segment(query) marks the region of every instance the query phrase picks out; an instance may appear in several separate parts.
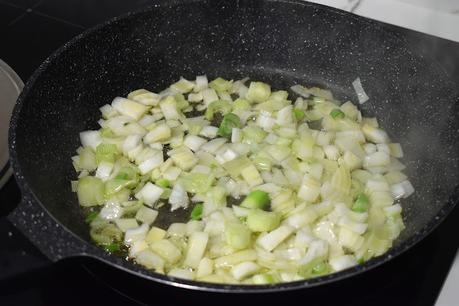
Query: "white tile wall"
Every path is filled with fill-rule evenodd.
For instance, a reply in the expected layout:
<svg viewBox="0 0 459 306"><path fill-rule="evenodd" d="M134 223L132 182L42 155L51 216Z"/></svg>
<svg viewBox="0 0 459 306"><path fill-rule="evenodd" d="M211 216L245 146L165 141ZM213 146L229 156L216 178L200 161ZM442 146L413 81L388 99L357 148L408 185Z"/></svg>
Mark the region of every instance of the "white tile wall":
<svg viewBox="0 0 459 306"><path fill-rule="evenodd" d="M399 0L399 1L407 3L418 6L421 6L435 10L454 14L459 14L459 1L455 0Z"/></svg>
<svg viewBox="0 0 459 306"><path fill-rule="evenodd" d="M310 2L318 3L346 10L362 16L396 25L459 42L459 0L310 0Z"/></svg>

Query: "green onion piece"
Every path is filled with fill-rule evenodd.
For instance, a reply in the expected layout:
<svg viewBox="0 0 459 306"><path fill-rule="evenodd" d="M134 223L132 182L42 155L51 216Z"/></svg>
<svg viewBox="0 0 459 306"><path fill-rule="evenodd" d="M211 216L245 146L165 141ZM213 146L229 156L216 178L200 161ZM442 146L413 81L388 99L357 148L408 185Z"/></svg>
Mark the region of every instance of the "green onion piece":
<svg viewBox="0 0 459 306"><path fill-rule="evenodd" d="M182 186L187 192L194 193L204 193L208 191L212 185L215 177L211 174L197 173L182 173L181 177L180 177L179 181Z"/></svg>
<svg viewBox="0 0 459 306"><path fill-rule="evenodd" d="M142 207L143 203L142 201L130 201L128 202L132 204L124 207L123 210L123 218L134 217L138 210Z"/></svg>
<svg viewBox="0 0 459 306"><path fill-rule="evenodd" d="M315 105L316 104L325 103L326 101L326 99L322 97L314 96L312 99L312 103L313 101Z"/></svg>
<svg viewBox="0 0 459 306"><path fill-rule="evenodd" d="M77 192L78 200L81 206L91 206L100 205L104 204L105 200L104 195L104 185L103 181L98 178L90 176L86 176L79 179L77 188Z"/></svg>
<svg viewBox="0 0 459 306"><path fill-rule="evenodd" d="M241 123L240 118L236 115L232 113L229 113L224 116L217 133L220 136L228 138L231 137L233 128L241 128Z"/></svg>
<svg viewBox="0 0 459 306"><path fill-rule="evenodd" d="M131 190L127 189L128 188L124 188L119 191L105 198L108 200L113 202L120 203L125 202L129 200L131 194Z"/></svg>
<svg viewBox="0 0 459 306"><path fill-rule="evenodd" d="M330 112L330 116L334 119L339 119L337 118L341 119L345 117L344 111L343 113L340 109L334 109Z"/></svg>
<svg viewBox="0 0 459 306"><path fill-rule="evenodd" d="M299 109L295 109L293 110L294 114L294 115L297 121L298 121L302 120L305 116L305 112L303 110Z"/></svg>
<svg viewBox="0 0 459 306"><path fill-rule="evenodd" d="M117 145L113 144L99 144L96 149L96 158L98 163L102 162L100 161L105 161L113 163L115 160L118 153Z"/></svg>
<svg viewBox="0 0 459 306"><path fill-rule="evenodd" d="M217 77L219 78L215 79L209 83L209 87L219 92L223 91L227 91L231 89L232 85L233 82L231 81L226 80L220 77Z"/></svg>
<svg viewBox="0 0 459 306"><path fill-rule="evenodd" d="M246 98L251 101L258 103L264 102L265 101L270 97L271 93L271 89L270 85L262 82L251 82L249 86L249 89L246 95Z"/></svg>
<svg viewBox="0 0 459 306"><path fill-rule="evenodd" d="M105 246L113 243L122 240L123 236L122 232L116 225L109 223L105 221L93 226L93 224L91 225L90 236L97 244Z"/></svg>
<svg viewBox="0 0 459 306"><path fill-rule="evenodd" d="M79 160L78 165L79 168L84 170L91 171L95 170L97 168L97 164L96 157L94 153L90 147L83 147L79 155L80 156Z"/></svg>
<svg viewBox="0 0 459 306"><path fill-rule="evenodd" d="M164 188L164 189L160 197L160 199L166 200L169 199L171 192L172 194L172 189L170 188Z"/></svg>
<svg viewBox="0 0 459 306"><path fill-rule="evenodd" d="M272 161L270 158L264 157L256 156L253 161L257 169L261 171L270 171L272 167Z"/></svg>
<svg viewBox="0 0 459 306"><path fill-rule="evenodd" d="M324 270L326 269L324 268L329 266L323 262L323 258L319 257L299 267L298 272L299 275L305 278L309 278L314 274L313 271L315 269L316 273ZM313 275L318 277L318 274Z"/></svg>
<svg viewBox="0 0 459 306"><path fill-rule="evenodd" d="M201 220L202 217L203 205L202 203L198 203L200 204L196 204L192 211L190 215L190 218L193 220Z"/></svg>
<svg viewBox="0 0 459 306"><path fill-rule="evenodd" d="M230 161L223 164L223 168L230 174L231 178L232 176L235 180L240 175L242 170L247 167L251 165L253 163L245 156L240 156Z"/></svg>
<svg viewBox="0 0 459 306"><path fill-rule="evenodd" d="M85 222L89 224L97 218L99 214L100 213L96 211L92 211L94 212L90 212L87 216L86 215Z"/></svg>
<svg viewBox="0 0 459 306"><path fill-rule="evenodd" d="M189 102L187 101L183 95L184 94L175 94L174 97L176 102L176 106L178 110L180 110L184 109L189 106Z"/></svg>
<svg viewBox="0 0 459 306"><path fill-rule="evenodd" d="M180 79L180 80L170 86L170 87L173 91L183 93L187 93L189 92L193 89L194 85L193 83L183 78Z"/></svg>
<svg viewBox="0 0 459 306"><path fill-rule="evenodd" d="M237 98L233 103L233 109L236 110L246 110L250 108L250 104L248 100L240 98Z"/></svg>
<svg viewBox="0 0 459 306"><path fill-rule="evenodd" d="M207 192L206 197L207 199L205 205L208 203L211 206L217 207L226 206L227 202L227 193L225 188L221 186L218 185L213 187Z"/></svg>
<svg viewBox="0 0 459 306"><path fill-rule="evenodd" d="M252 279L253 279L254 284L272 284L276 283L281 282L281 279L277 272L271 272L267 273L254 275Z"/></svg>
<svg viewBox="0 0 459 306"><path fill-rule="evenodd" d="M239 250L247 248L251 242L251 231L245 225L237 223L227 223L225 230L225 234L227 243L232 247Z"/></svg>
<svg viewBox="0 0 459 306"><path fill-rule="evenodd" d="M138 173L136 169L132 167L122 167L117 174L118 175L114 178L116 179L129 180L135 181L133 182L137 183L139 179L139 177Z"/></svg>
<svg viewBox="0 0 459 306"><path fill-rule="evenodd" d="M328 264L322 261L313 267L311 273L316 276L322 275L326 274L330 272L330 268Z"/></svg>
<svg viewBox="0 0 459 306"><path fill-rule="evenodd" d="M261 128L257 126L253 125L251 126L247 126L242 130L243 132L244 137L248 140L252 141L256 143L261 143L265 138L267 134L262 128Z"/></svg>
<svg viewBox="0 0 459 306"><path fill-rule="evenodd" d="M105 246L104 247L105 250L111 253L112 253L116 252L120 250L120 245L117 243L112 243L110 244L109 244Z"/></svg>
<svg viewBox="0 0 459 306"><path fill-rule="evenodd" d="M114 178L121 180L127 180L129 179L128 174L124 173L120 173Z"/></svg>
<svg viewBox="0 0 459 306"><path fill-rule="evenodd" d="M212 120L214 116L214 115L217 111L223 115L229 114L227 113L231 112L232 106L230 102L222 100L218 100L213 102L209 104L205 113L205 118L208 120Z"/></svg>
<svg viewBox="0 0 459 306"><path fill-rule="evenodd" d="M269 196L266 192L258 190L254 190L247 195L245 199L241 202L240 206L248 208L253 208L266 209L269 204L270 204L270 200Z"/></svg>
<svg viewBox="0 0 459 306"><path fill-rule="evenodd" d="M163 188L167 188L171 187L171 182L169 180L165 179L160 179L155 182L156 185Z"/></svg>
<svg viewBox="0 0 459 306"><path fill-rule="evenodd" d="M365 261L366 260L362 257L358 259L357 262L359 264L363 264Z"/></svg>
<svg viewBox="0 0 459 306"><path fill-rule="evenodd" d="M269 100L277 101L278 102L282 102L288 99L288 92L284 90L278 90L280 91L276 91L272 92L269 98Z"/></svg>
<svg viewBox="0 0 459 306"><path fill-rule="evenodd" d="M281 217L278 213L274 212L269 212L258 209L254 209L249 212L247 219L247 225L251 231L256 232L265 232L270 231L278 227L280 223Z"/></svg>
<svg viewBox="0 0 459 306"><path fill-rule="evenodd" d="M123 179L119 179L115 178L116 179L112 179L105 182L104 194L106 197L110 197L110 196L115 194L125 188L128 187L132 186L132 180Z"/></svg>
<svg viewBox="0 0 459 306"><path fill-rule="evenodd" d="M356 212L363 213L367 211L368 210L369 202L368 198L367 197L364 193L362 193L358 195L352 207L352 210Z"/></svg>
<svg viewBox="0 0 459 306"><path fill-rule="evenodd" d="M111 129L107 128L102 128L100 131L102 137L111 138L116 136Z"/></svg>

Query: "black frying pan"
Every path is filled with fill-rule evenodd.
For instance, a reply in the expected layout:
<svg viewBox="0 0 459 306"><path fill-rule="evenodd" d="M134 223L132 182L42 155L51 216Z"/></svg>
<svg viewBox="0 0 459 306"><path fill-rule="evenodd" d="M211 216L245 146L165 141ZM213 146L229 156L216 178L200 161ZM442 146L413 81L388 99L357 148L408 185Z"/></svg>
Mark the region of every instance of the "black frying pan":
<svg viewBox="0 0 459 306"><path fill-rule="evenodd" d="M123 16L88 31L66 44L45 61L29 80L19 99L12 118L10 132L10 155L16 178L22 190L23 200L11 217L14 222L45 255L53 261L76 256L93 257L143 278L180 287L223 292L266 292L310 287L334 281L366 271L387 261L408 249L427 235L453 208L458 200L457 186L459 181L459 124L457 95L445 72L431 59L411 49L403 37L378 23L343 12L300 1L188 1L159 1L152 8ZM357 99L350 83L359 76L371 100L361 107L365 115L376 116L395 141L403 143L408 174L417 192L403 203L406 228L390 251L361 265L341 272L304 281L265 286L219 285L178 279L154 273L103 251L90 242L88 228L69 182L76 177L70 159L79 144L78 132L96 127L100 106L137 88L147 88L158 91L180 77L192 78L205 72L211 78L218 76L237 79L246 76L271 83L278 88L285 88L296 83L305 83L326 87L337 93L339 99ZM163 225L181 219L180 215L163 212Z"/></svg>

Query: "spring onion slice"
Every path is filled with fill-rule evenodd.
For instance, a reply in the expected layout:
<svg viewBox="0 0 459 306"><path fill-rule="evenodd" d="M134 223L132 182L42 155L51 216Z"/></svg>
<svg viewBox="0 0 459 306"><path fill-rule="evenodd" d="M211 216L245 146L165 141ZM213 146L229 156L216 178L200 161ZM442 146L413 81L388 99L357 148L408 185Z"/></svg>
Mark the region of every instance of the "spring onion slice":
<svg viewBox="0 0 459 306"><path fill-rule="evenodd" d="M90 225L90 238L108 252L126 256L148 269L174 277L202 281L244 284L268 284L312 278L342 270L364 262L387 251L404 228L403 217L404 199L415 193L414 187L403 172L405 167L398 159L404 156L401 144L391 139L375 117L366 118L352 101L342 103L328 90L296 84L288 90L275 90L270 84L247 78L235 81L223 78L209 79L205 75L190 79L182 78L157 94L145 88L131 91L126 98L116 97L111 104L101 107L100 129L80 132L81 145L71 160L79 178L71 182L72 191L76 192L80 206L85 207L85 222ZM353 84L360 104L369 99L358 78ZM166 224L164 215L168 210L181 218L180 222Z"/></svg>

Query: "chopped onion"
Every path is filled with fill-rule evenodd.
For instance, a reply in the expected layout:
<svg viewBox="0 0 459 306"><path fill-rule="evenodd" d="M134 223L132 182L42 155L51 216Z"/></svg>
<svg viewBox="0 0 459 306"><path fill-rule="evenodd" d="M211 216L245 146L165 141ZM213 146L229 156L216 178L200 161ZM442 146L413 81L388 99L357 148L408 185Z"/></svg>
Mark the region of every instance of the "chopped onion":
<svg viewBox="0 0 459 306"><path fill-rule="evenodd" d="M95 177L99 178L103 181L105 181L109 178L114 167L114 164L109 162L103 161L101 161L96 171Z"/></svg>
<svg viewBox="0 0 459 306"><path fill-rule="evenodd" d="M202 128L199 134L202 136L209 138L215 138L217 136L218 128L213 126L206 126Z"/></svg>
<svg viewBox="0 0 459 306"><path fill-rule="evenodd" d="M391 191L394 198L396 199L409 197L410 195L414 193L414 188L410 182L411 181L406 180L396 184L392 185L391 187Z"/></svg>
<svg viewBox="0 0 459 306"><path fill-rule="evenodd" d="M195 92L199 92L207 88L208 86L208 80L206 75L202 75L204 76L197 76L195 81L196 85L195 84L194 90Z"/></svg>
<svg viewBox="0 0 459 306"><path fill-rule="evenodd" d="M346 269L357 264L357 259L368 260L387 251L404 228L401 205L395 201L410 196L415 190L402 171L406 168L399 160L403 155L402 145L392 142L375 118L364 117L354 103L336 101L331 91L316 87L292 86L290 90L298 95L294 103L287 90L272 91L269 84L257 81L244 85L248 78L235 81L220 77L209 81L204 74L191 81L182 78L158 94L142 89L131 91L126 98L116 97L111 104L101 106L100 130L80 132L81 145L71 159L79 178L70 184L82 207L92 207L87 219L92 239L110 252L126 252L127 256L144 267L172 277L202 281L243 284L272 284L277 282L301 280ZM161 209L168 202L171 212L182 208L180 215L184 222L168 224L167 230L154 225ZM358 77L353 84L361 104L368 100ZM122 242L126 248L119 249Z"/></svg>
<svg viewBox="0 0 459 306"><path fill-rule="evenodd" d="M95 150L97 147L102 141L102 139L99 131L86 131L80 133L80 140L83 147L90 147Z"/></svg>
<svg viewBox="0 0 459 306"><path fill-rule="evenodd" d="M109 201L105 205L100 212L100 217L103 219L108 220L112 220L117 219L121 217L123 213L123 209L118 203Z"/></svg>
<svg viewBox="0 0 459 306"><path fill-rule="evenodd" d="M295 85L290 87L290 89L295 93L303 97L304 98L309 98L309 97L311 94L306 88L300 85Z"/></svg>
<svg viewBox="0 0 459 306"><path fill-rule="evenodd" d="M358 100L360 104L362 104L368 101L369 99L368 95L367 95L362 86L360 78L359 77L353 81L352 84L357 95Z"/></svg>
<svg viewBox="0 0 459 306"><path fill-rule="evenodd" d="M351 267L356 265L358 263L357 262L353 256L347 255L343 255L343 256L330 259L329 263L335 271L340 271Z"/></svg>
<svg viewBox="0 0 459 306"><path fill-rule="evenodd" d="M149 205L153 205L160 197L163 192L163 189L149 182L134 196L139 199L144 201L145 204Z"/></svg>
<svg viewBox="0 0 459 306"><path fill-rule="evenodd" d="M112 102L112 107L121 114L127 116L128 116L136 120L139 120L142 116L148 109L148 107L144 105L128 99L120 97L116 97Z"/></svg>
<svg viewBox="0 0 459 306"><path fill-rule="evenodd" d="M136 228L128 229L125 233L124 242L128 244L131 244L137 241L145 240L144 239L149 229L148 224L142 224L142 225Z"/></svg>
<svg viewBox="0 0 459 306"><path fill-rule="evenodd" d="M180 184L176 184L172 190L172 191L169 197L169 202L171 205L171 211L173 211L179 208L187 208L189 204L189 199L187 194L185 190Z"/></svg>
<svg viewBox="0 0 459 306"><path fill-rule="evenodd" d="M139 169L141 174L143 175L160 166L163 162L163 155L161 152L156 154L155 155L139 164Z"/></svg>
<svg viewBox="0 0 459 306"><path fill-rule="evenodd" d="M184 140L184 144L193 151L196 152L201 146L207 142L205 139L198 136L192 135L187 135Z"/></svg>

